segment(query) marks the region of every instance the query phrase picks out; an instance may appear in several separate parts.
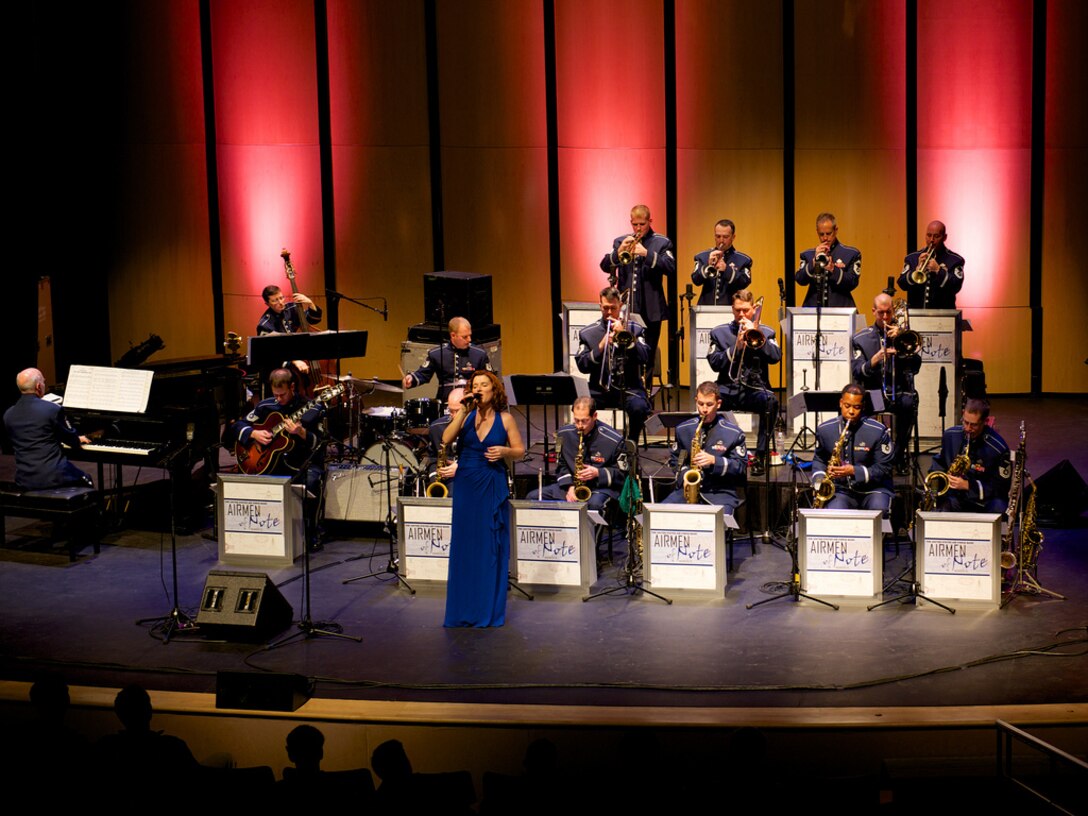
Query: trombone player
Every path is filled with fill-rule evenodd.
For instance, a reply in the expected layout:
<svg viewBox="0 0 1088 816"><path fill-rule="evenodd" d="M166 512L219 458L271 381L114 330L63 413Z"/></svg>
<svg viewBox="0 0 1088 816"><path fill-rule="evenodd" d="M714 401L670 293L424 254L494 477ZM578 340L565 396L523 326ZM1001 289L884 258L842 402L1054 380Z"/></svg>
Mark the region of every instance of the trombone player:
<svg viewBox="0 0 1088 816"><path fill-rule="evenodd" d="M618 456L624 452L623 437L609 425L598 420L595 400L590 397L578 397L572 405L572 423L561 427L556 434L560 457L557 469L558 478L554 484L530 492L526 498L533 500L560 501L572 502L586 500L589 510L601 510L609 498L617 498L626 478L624 472L618 467ZM589 492L588 499L579 498L577 485Z"/></svg>
<svg viewBox="0 0 1088 816"><path fill-rule="evenodd" d="M907 293L908 306L913 309L956 309L956 296L963 284L965 259L946 247L947 232L944 223L934 220L926 226L926 245L921 249L908 255L904 261L904 268L898 279L898 286Z"/></svg>
<svg viewBox="0 0 1088 816"><path fill-rule="evenodd" d="M917 394L914 388L914 377L921 368L921 357L916 347L910 352L911 345L916 346L917 336L898 321L906 322L906 310L902 309L902 315L897 315L894 310L895 302L884 292L874 298L873 307L874 323L852 337L853 354L851 363L852 379L868 391L877 390L882 391L887 408L895 417L895 433L894 438L896 453L895 466L898 473L904 476L909 455L909 447L917 410Z"/></svg>
<svg viewBox="0 0 1088 816"><path fill-rule="evenodd" d="M697 305L730 305L735 292L745 289L751 284L752 257L736 250L733 244L736 232L734 221L723 219L717 222L714 228L715 247L699 253L694 257L695 266L691 276L693 283L702 287Z"/></svg>
<svg viewBox="0 0 1088 816"><path fill-rule="evenodd" d="M887 428L875 419L863 417L864 391L855 382L843 387L840 398L840 416L821 423L816 430L816 450L813 461L812 485L818 496L826 490L831 494L822 505L828 509L879 509L886 518L894 495L891 474L893 454L891 438Z"/></svg>
<svg viewBox="0 0 1088 816"><path fill-rule="evenodd" d="M733 322L716 326L711 333L707 358L711 368L718 373L717 383L720 390L722 407L728 410L743 410L758 413L759 419L755 461L752 466L752 475L757 477L763 475L767 466L769 439L779 408L779 403L769 381L769 365L781 362L781 351L775 340L775 330L760 324L762 298L755 304L751 290L740 290L733 295L732 307L734 318Z"/></svg>

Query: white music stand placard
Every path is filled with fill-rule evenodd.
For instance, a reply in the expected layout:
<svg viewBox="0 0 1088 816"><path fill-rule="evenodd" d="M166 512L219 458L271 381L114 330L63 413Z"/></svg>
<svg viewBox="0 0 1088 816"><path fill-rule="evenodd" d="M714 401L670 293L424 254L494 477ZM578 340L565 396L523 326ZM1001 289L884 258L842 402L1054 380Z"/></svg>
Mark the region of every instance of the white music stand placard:
<svg viewBox="0 0 1088 816"><path fill-rule="evenodd" d="M713 329L720 325L731 322L733 318L732 308L728 306L693 306L689 312L689 366L690 386L693 391L703 381L717 381L718 373L712 370L707 359L710 343L710 336Z"/></svg>
<svg viewBox="0 0 1088 816"><path fill-rule="evenodd" d="M882 518L880 510L814 509L799 509L798 560L804 591L816 596L830 596L872 599L880 593L882 577Z"/></svg>
<svg viewBox="0 0 1088 816"><path fill-rule="evenodd" d="M574 588L583 592L588 591L596 575L596 551L585 503L512 500L511 505L511 567L518 583L539 587Z"/></svg>
<svg viewBox="0 0 1088 816"><path fill-rule="evenodd" d="M921 593L939 601L955 601L958 607L966 604L983 608L998 608L1000 601L1001 578L1000 559L1002 515L994 513L960 513L919 511L916 524L916 567ZM919 597L918 606L931 606Z"/></svg>
<svg viewBox="0 0 1088 816"><path fill-rule="evenodd" d="M235 474L219 474L217 486L217 528L219 532L219 561L223 564L242 566L290 566L301 553L305 540L302 498L304 486L290 484L290 477Z"/></svg>
<svg viewBox="0 0 1088 816"><path fill-rule="evenodd" d="M448 580L448 564L451 533L452 498L398 497L397 502L400 561L405 578L411 581L430 581L444 583Z"/></svg>
<svg viewBox="0 0 1088 816"><path fill-rule="evenodd" d="M856 331L858 318L856 309L847 307L829 307L821 309L820 321L819 389L817 389L815 360L817 309L813 307L788 307L786 323L783 327L784 346L789 356L787 379L788 398L794 396L805 386L808 390L837 391L851 381L851 340ZM788 416L794 432L799 432L804 424L804 414ZM814 429L822 419L818 417L808 424Z"/></svg>
<svg viewBox="0 0 1088 816"><path fill-rule="evenodd" d="M705 504L643 504L643 577L655 591L681 592L684 596L722 598L726 584L725 525L724 507Z"/></svg>
<svg viewBox="0 0 1088 816"><path fill-rule="evenodd" d="M942 433L939 398L941 369L945 371L945 381L949 399L946 408L945 428L960 424L960 400L961 390L957 385L956 371L961 357L961 332L960 309L947 310L910 310L909 315L910 328L919 334L921 342L919 353L921 357L921 367L914 379L915 389L918 393L918 433L921 438L940 438Z"/></svg>

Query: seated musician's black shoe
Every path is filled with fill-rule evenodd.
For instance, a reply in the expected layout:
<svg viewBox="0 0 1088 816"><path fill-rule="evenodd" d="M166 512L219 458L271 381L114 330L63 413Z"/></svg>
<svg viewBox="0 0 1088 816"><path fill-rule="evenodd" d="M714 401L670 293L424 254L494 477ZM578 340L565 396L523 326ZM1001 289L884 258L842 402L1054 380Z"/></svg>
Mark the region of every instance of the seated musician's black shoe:
<svg viewBox="0 0 1088 816"><path fill-rule="evenodd" d="M749 468L749 474L754 477L760 477L764 475L766 471L765 456L758 453L752 462Z"/></svg>

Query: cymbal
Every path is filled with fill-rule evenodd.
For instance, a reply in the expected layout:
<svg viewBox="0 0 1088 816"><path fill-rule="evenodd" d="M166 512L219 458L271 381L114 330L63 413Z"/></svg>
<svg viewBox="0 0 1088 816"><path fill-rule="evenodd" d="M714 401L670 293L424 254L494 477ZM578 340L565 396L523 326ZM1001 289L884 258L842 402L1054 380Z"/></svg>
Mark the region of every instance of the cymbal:
<svg viewBox="0 0 1088 816"><path fill-rule="evenodd" d="M328 379L351 383L353 387L359 390L365 390L369 393L375 391L382 391L392 393L403 393L404 389L400 386L387 384L377 380L376 378L362 379L346 374L338 377L329 375Z"/></svg>

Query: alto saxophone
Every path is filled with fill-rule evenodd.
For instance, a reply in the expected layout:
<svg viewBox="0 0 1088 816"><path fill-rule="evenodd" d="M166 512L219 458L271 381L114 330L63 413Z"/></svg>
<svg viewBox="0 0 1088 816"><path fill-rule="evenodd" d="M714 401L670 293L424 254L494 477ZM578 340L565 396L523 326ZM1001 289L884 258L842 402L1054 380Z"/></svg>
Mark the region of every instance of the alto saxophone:
<svg viewBox="0 0 1088 816"><path fill-rule="evenodd" d="M935 471L926 475L924 482L926 495L938 497L942 496L948 491L950 484L949 477L963 478L970 466L970 437L965 433L966 444L963 452L956 456L950 465L947 472Z"/></svg>
<svg viewBox="0 0 1088 816"><path fill-rule="evenodd" d="M425 493L428 498L446 498L449 494L448 489L441 476L438 476L434 482L427 486ZM448 445L444 443L440 445L437 459L436 472L448 466Z"/></svg>
<svg viewBox="0 0 1088 816"><path fill-rule="evenodd" d="M583 502L589 501L591 494L591 489L576 475L584 468L584 435L579 431L579 443L574 462L573 488L576 501Z"/></svg>
<svg viewBox="0 0 1088 816"><path fill-rule="evenodd" d="M824 507L835 495L836 489L833 479L826 473L814 490L813 508L819 509ZM827 466L829 471L832 467L841 466L843 448L850 425L848 421L844 426L843 430L833 450Z"/></svg>
<svg viewBox="0 0 1088 816"><path fill-rule="evenodd" d="M691 504L698 503L700 496L700 487L703 480L702 470L694 465L694 459L700 453L703 443L702 439L705 420L700 420L693 437L689 458L689 467L683 473L683 493L686 503Z"/></svg>

